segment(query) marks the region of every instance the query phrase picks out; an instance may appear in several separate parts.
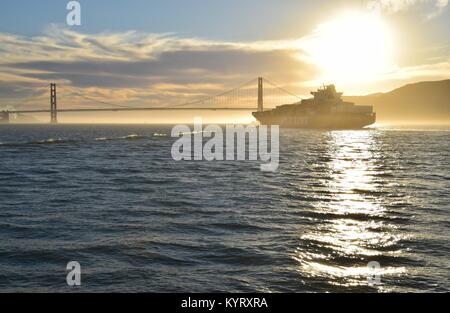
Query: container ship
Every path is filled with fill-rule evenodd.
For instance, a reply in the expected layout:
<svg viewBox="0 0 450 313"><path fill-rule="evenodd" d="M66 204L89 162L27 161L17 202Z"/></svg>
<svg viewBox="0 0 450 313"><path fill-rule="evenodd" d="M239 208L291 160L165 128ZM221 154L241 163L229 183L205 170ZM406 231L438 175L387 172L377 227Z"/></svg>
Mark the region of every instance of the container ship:
<svg viewBox="0 0 450 313"><path fill-rule="evenodd" d="M260 105L258 112L253 112L253 116L263 125L278 125L283 128L307 128L330 129L359 129L372 124L376 122L376 114L373 110L373 106L358 106L351 102L347 102L342 99L342 93L336 91L335 85L328 85L321 88L314 92L311 92L313 98L303 100L297 103L278 106L275 109L264 111Z"/></svg>

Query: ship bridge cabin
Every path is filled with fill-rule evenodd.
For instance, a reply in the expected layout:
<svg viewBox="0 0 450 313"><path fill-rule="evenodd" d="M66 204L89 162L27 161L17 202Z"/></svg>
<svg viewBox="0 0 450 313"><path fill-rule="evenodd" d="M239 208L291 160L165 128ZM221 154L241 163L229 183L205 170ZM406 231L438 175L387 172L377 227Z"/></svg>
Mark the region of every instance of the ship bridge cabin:
<svg viewBox="0 0 450 313"><path fill-rule="evenodd" d="M343 93L341 92L337 92L334 85L327 85L329 86L324 86L317 91L311 93L314 97L313 101L316 107L316 110L321 113L345 113L368 114L373 114L373 106L356 106L354 103L350 102L343 101L342 97Z"/></svg>
<svg viewBox="0 0 450 313"><path fill-rule="evenodd" d="M341 98L343 93L339 92L336 91L335 85L327 85L329 86L324 86L316 91L311 93L314 97L314 101L319 102L330 101L341 101Z"/></svg>

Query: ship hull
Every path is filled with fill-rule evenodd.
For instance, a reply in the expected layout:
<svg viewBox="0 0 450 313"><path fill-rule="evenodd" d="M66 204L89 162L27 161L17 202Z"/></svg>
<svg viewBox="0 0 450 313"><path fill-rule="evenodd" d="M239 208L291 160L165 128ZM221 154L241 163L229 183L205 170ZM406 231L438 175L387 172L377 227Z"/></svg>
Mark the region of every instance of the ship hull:
<svg viewBox="0 0 450 313"><path fill-rule="evenodd" d="M341 114L337 113L333 114L300 116L292 115L294 116L287 116L283 115L281 116L270 114L270 112L254 112L253 115L262 125L278 125L282 128L328 129L360 129L375 123L376 117L375 113L369 114Z"/></svg>

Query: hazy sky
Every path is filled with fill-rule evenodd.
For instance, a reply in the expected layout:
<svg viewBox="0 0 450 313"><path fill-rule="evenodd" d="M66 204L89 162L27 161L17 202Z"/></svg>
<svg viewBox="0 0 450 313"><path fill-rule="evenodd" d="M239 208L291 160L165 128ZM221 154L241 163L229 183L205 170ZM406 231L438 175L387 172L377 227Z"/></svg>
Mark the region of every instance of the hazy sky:
<svg viewBox="0 0 450 313"><path fill-rule="evenodd" d="M310 1L288 0L171 0L151 1L87 0L81 1L81 26L66 26L67 0L16 0L0 2L0 106L29 107L48 107L48 82L53 81L69 93L78 92L101 101L132 104L178 103L221 91L260 75L270 78L297 94L304 95L322 83L334 83L347 94L362 94L392 89L409 82L450 78L450 13L448 0L360 0L338 1L320 0ZM74 96L64 102L65 107L82 105L82 98Z"/></svg>

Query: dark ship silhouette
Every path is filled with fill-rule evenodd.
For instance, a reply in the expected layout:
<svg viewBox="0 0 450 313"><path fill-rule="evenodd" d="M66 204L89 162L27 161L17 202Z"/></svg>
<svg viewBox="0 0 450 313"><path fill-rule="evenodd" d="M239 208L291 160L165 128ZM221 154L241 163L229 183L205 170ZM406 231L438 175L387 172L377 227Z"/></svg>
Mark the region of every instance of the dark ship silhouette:
<svg viewBox="0 0 450 313"><path fill-rule="evenodd" d="M373 124L376 119L376 115L373 111L373 106L357 106L351 102L346 102L342 100L342 93L336 91L335 85L328 85L321 88L316 91L310 93L315 97L303 100L301 102L279 106L271 110L263 111L261 106L259 112L253 112L253 116L263 125L278 125L283 128L308 128L331 129L358 129Z"/></svg>

